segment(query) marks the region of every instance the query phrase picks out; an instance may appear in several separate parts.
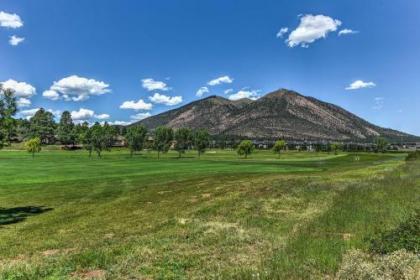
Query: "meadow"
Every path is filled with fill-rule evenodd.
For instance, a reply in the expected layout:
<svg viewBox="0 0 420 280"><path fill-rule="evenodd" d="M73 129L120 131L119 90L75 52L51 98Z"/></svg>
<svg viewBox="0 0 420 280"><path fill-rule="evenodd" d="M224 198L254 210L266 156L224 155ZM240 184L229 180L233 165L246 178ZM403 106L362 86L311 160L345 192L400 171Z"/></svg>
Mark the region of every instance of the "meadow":
<svg viewBox="0 0 420 280"><path fill-rule="evenodd" d="M405 154L342 153L286 152L279 157L268 151L257 151L247 159L239 158L234 151L210 150L199 159L191 151L179 158L177 153L171 151L158 159L155 152L146 152L130 157L128 151L122 149L103 154L103 158L88 157L86 151L43 151L32 159L28 153L16 150L0 150L0 279L324 279L334 276L345 252L351 248L367 249L368 239L381 231L395 228L419 210L420 176L420 162L405 163Z"/></svg>

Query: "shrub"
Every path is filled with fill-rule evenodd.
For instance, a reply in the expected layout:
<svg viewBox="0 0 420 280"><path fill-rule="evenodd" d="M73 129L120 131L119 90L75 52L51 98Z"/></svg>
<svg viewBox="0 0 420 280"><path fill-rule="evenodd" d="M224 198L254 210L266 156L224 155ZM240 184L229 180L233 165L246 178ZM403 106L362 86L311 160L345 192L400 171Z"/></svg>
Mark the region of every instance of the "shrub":
<svg viewBox="0 0 420 280"><path fill-rule="evenodd" d="M378 279L413 280L417 279L420 274L420 260L418 256L405 250L396 251L388 255L370 255L358 250L350 250L345 254L340 268L335 279L344 280L369 279L375 280Z"/></svg>
<svg viewBox="0 0 420 280"><path fill-rule="evenodd" d="M416 152L411 152L407 155L406 160L407 161L411 161L420 160L420 151L414 151Z"/></svg>
<svg viewBox="0 0 420 280"><path fill-rule="evenodd" d="M412 252L417 254L420 253L420 212L418 212L410 218L405 222L401 224L395 229L391 231L381 233L376 237L370 240L370 250L372 253L387 254L397 250L404 249Z"/></svg>

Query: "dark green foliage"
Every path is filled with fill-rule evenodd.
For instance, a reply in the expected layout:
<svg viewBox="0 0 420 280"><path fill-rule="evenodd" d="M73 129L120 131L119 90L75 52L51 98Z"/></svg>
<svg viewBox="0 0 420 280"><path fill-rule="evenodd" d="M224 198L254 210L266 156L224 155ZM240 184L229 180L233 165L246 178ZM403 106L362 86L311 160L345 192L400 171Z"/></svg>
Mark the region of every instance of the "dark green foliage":
<svg viewBox="0 0 420 280"><path fill-rule="evenodd" d="M386 139L382 137L378 137L375 141L376 148L376 152L385 152L387 147L388 143Z"/></svg>
<svg viewBox="0 0 420 280"><path fill-rule="evenodd" d="M338 143L331 143L330 145L330 149L335 153L333 154L337 155L341 147L342 146Z"/></svg>
<svg viewBox="0 0 420 280"><path fill-rule="evenodd" d="M65 110L62 114L60 121L58 125L57 134L58 140L64 145L75 145L77 137L74 124L72 119L71 116L70 112L66 111Z"/></svg>
<svg viewBox="0 0 420 280"><path fill-rule="evenodd" d="M126 132L125 135L126 140L130 151L131 156L133 156L133 152L134 153L143 149L145 138L147 133L147 129L142 125L134 125L136 126L129 127Z"/></svg>
<svg viewBox="0 0 420 280"><path fill-rule="evenodd" d="M10 145L11 138L15 135L16 131L16 121L13 117L17 111L17 107L16 98L13 91L9 89L3 89L0 83L0 149L3 145L3 141Z"/></svg>
<svg viewBox="0 0 420 280"><path fill-rule="evenodd" d="M52 113L45 110L46 109L40 108L30 120L30 124L29 133L28 137L30 138L39 137L42 144L53 144L55 141L55 126L54 118Z"/></svg>
<svg viewBox="0 0 420 280"><path fill-rule="evenodd" d="M244 156L246 159L248 155L249 155L253 152L255 147L252 141L248 140L243 140L238 146L237 151L238 155L243 156Z"/></svg>
<svg viewBox="0 0 420 280"><path fill-rule="evenodd" d="M420 160L420 151L414 151L416 152L412 152L407 155L406 160L407 161L411 161Z"/></svg>
<svg viewBox="0 0 420 280"><path fill-rule="evenodd" d="M190 129L186 128L181 128L175 131L175 137L174 137L176 142L175 146L175 150L178 151L179 155L180 158L181 156L181 154L185 153L185 151L189 149L191 145L192 139L192 133Z"/></svg>
<svg viewBox="0 0 420 280"><path fill-rule="evenodd" d="M162 126L156 128L154 138L154 148L158 153L158 157L159 159L160 155L161 152L166 153L170 148L172 143L173 137L173 130L170 128Z"/></svg>
<svg viewBox="0 0 420 280"><path fill-rule="evenodd" d="M420 211L417 211L417 213L393 230L384 232L381 233L370 241L370 251L374 253L384 254L388 254L398 250L404 249L412 252L417 254L420 253Z"/></svg>
<svg viewBox="0 0 420 280"><path fill-rule="evenodd" d="M116 132L114 128L110 126L106 122L102 127L97 121L89 130L89 131L86 135L86 148L91 155L92 150L96 152L99 158L101 157L102 151L109 151L113 144L114 139Z"/></svg>
<svg viewBox="0 0 420 280"><path fill-rule="evenodd" d="M208 147L209 145L209 141L210 137L208 131L205 129L200 129L194 132L194 145L196 150L197 150L199 158L200 157L202 153L203 154Z"/></svg>

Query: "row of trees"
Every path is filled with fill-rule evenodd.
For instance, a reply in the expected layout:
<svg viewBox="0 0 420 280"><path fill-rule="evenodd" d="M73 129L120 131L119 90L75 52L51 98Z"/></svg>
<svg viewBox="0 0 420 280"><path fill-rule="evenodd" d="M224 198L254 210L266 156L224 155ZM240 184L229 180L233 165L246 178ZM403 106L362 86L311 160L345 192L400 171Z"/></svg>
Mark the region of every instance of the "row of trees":
<svg viewBox="0 0 420 280"><path fill-rule="evenodd" d="M208 147L210 142L210 136L207 130L201 129L194 131L188 128L180 128L175 131L171 128L163 126L157 127L154 132L153 137L149 144L146 139L147 133L147 129L141 125L133 126L127 129L125 137L132 156L135 152L141 151L146 143L158 152L158 158L160 158L160 154L168 152L172 146L179 154L180 158L185 151L194 148L198 153L199 158L203 154Z"/></svg>
<svg viewBox="0 0 420 280"><path fill-rule="evenodd" d="M59 122L55 123L53 114L43 109L39 109L29 120L18 120L14 118L17 112L17 102L12 90L2 88L0 83L0 150L4 144L9 145L13 140L34 139L39 139L40 145L59 143L68 148L73 148L77 145L82 145L91 155L94 151L100 157L102 152L110 149L118 136L124 136L130 149L131 155L145 148L157 150L159 158L161 153L165 153L172 147L179 152L180 157L186 150L193 149L197 150L199 157L210 145L210 137L208 132L202 129L194 131L187 128L181 128L176 130L166 127L158 127L153 133L151 141L146 141L146 136L150 135L145 127L141 126L119 129L106 123L102 125L95 123L91 128L87 122L76 124L72 121L71 113L67 111L63 112ZM336 153L340 150L349 151L358 150L364 147L348 144L330 143L326 144L314 144L315 150L324 150ZM251 140L243 140L239 145L235 144L239 155L247 157L255 148ZM273 147L273 151L279 153L287 147L293 149L292 145L287 145L285 141L279 139ZM375 151L385 151L388 143L382 138L378 138L375 144ZM226 143L235 143L235 140L223 135L213 141L213 147L215 141L222 143L219 147L224 148Z"/></svg>
<svg viewBox="0 0 420 280"><path fill-rule="evenodd" d="M237 151L238 155L243 156L246 158L254 151L255 147L254 143L250 140L243 140L238 146ZM276 141L272 149L273 152L280 156L281 152L285 150L287 143L283 140L279 140L277 141Z"/></svg>

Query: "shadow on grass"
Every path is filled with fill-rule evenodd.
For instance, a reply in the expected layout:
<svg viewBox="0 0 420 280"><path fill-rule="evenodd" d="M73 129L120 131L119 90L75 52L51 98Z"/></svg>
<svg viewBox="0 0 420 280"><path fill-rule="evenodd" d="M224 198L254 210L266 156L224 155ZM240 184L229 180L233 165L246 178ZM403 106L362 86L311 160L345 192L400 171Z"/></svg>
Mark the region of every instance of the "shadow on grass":
<svg viewBox="0 0 420 280"><path fill-rule="evenodd" d="M23 206L25 207L3 208L0 207L0 226L4 225L13 224L24 221L28 217L37 215L52 210L52 208L48 208L43 206Z"/></svg>

